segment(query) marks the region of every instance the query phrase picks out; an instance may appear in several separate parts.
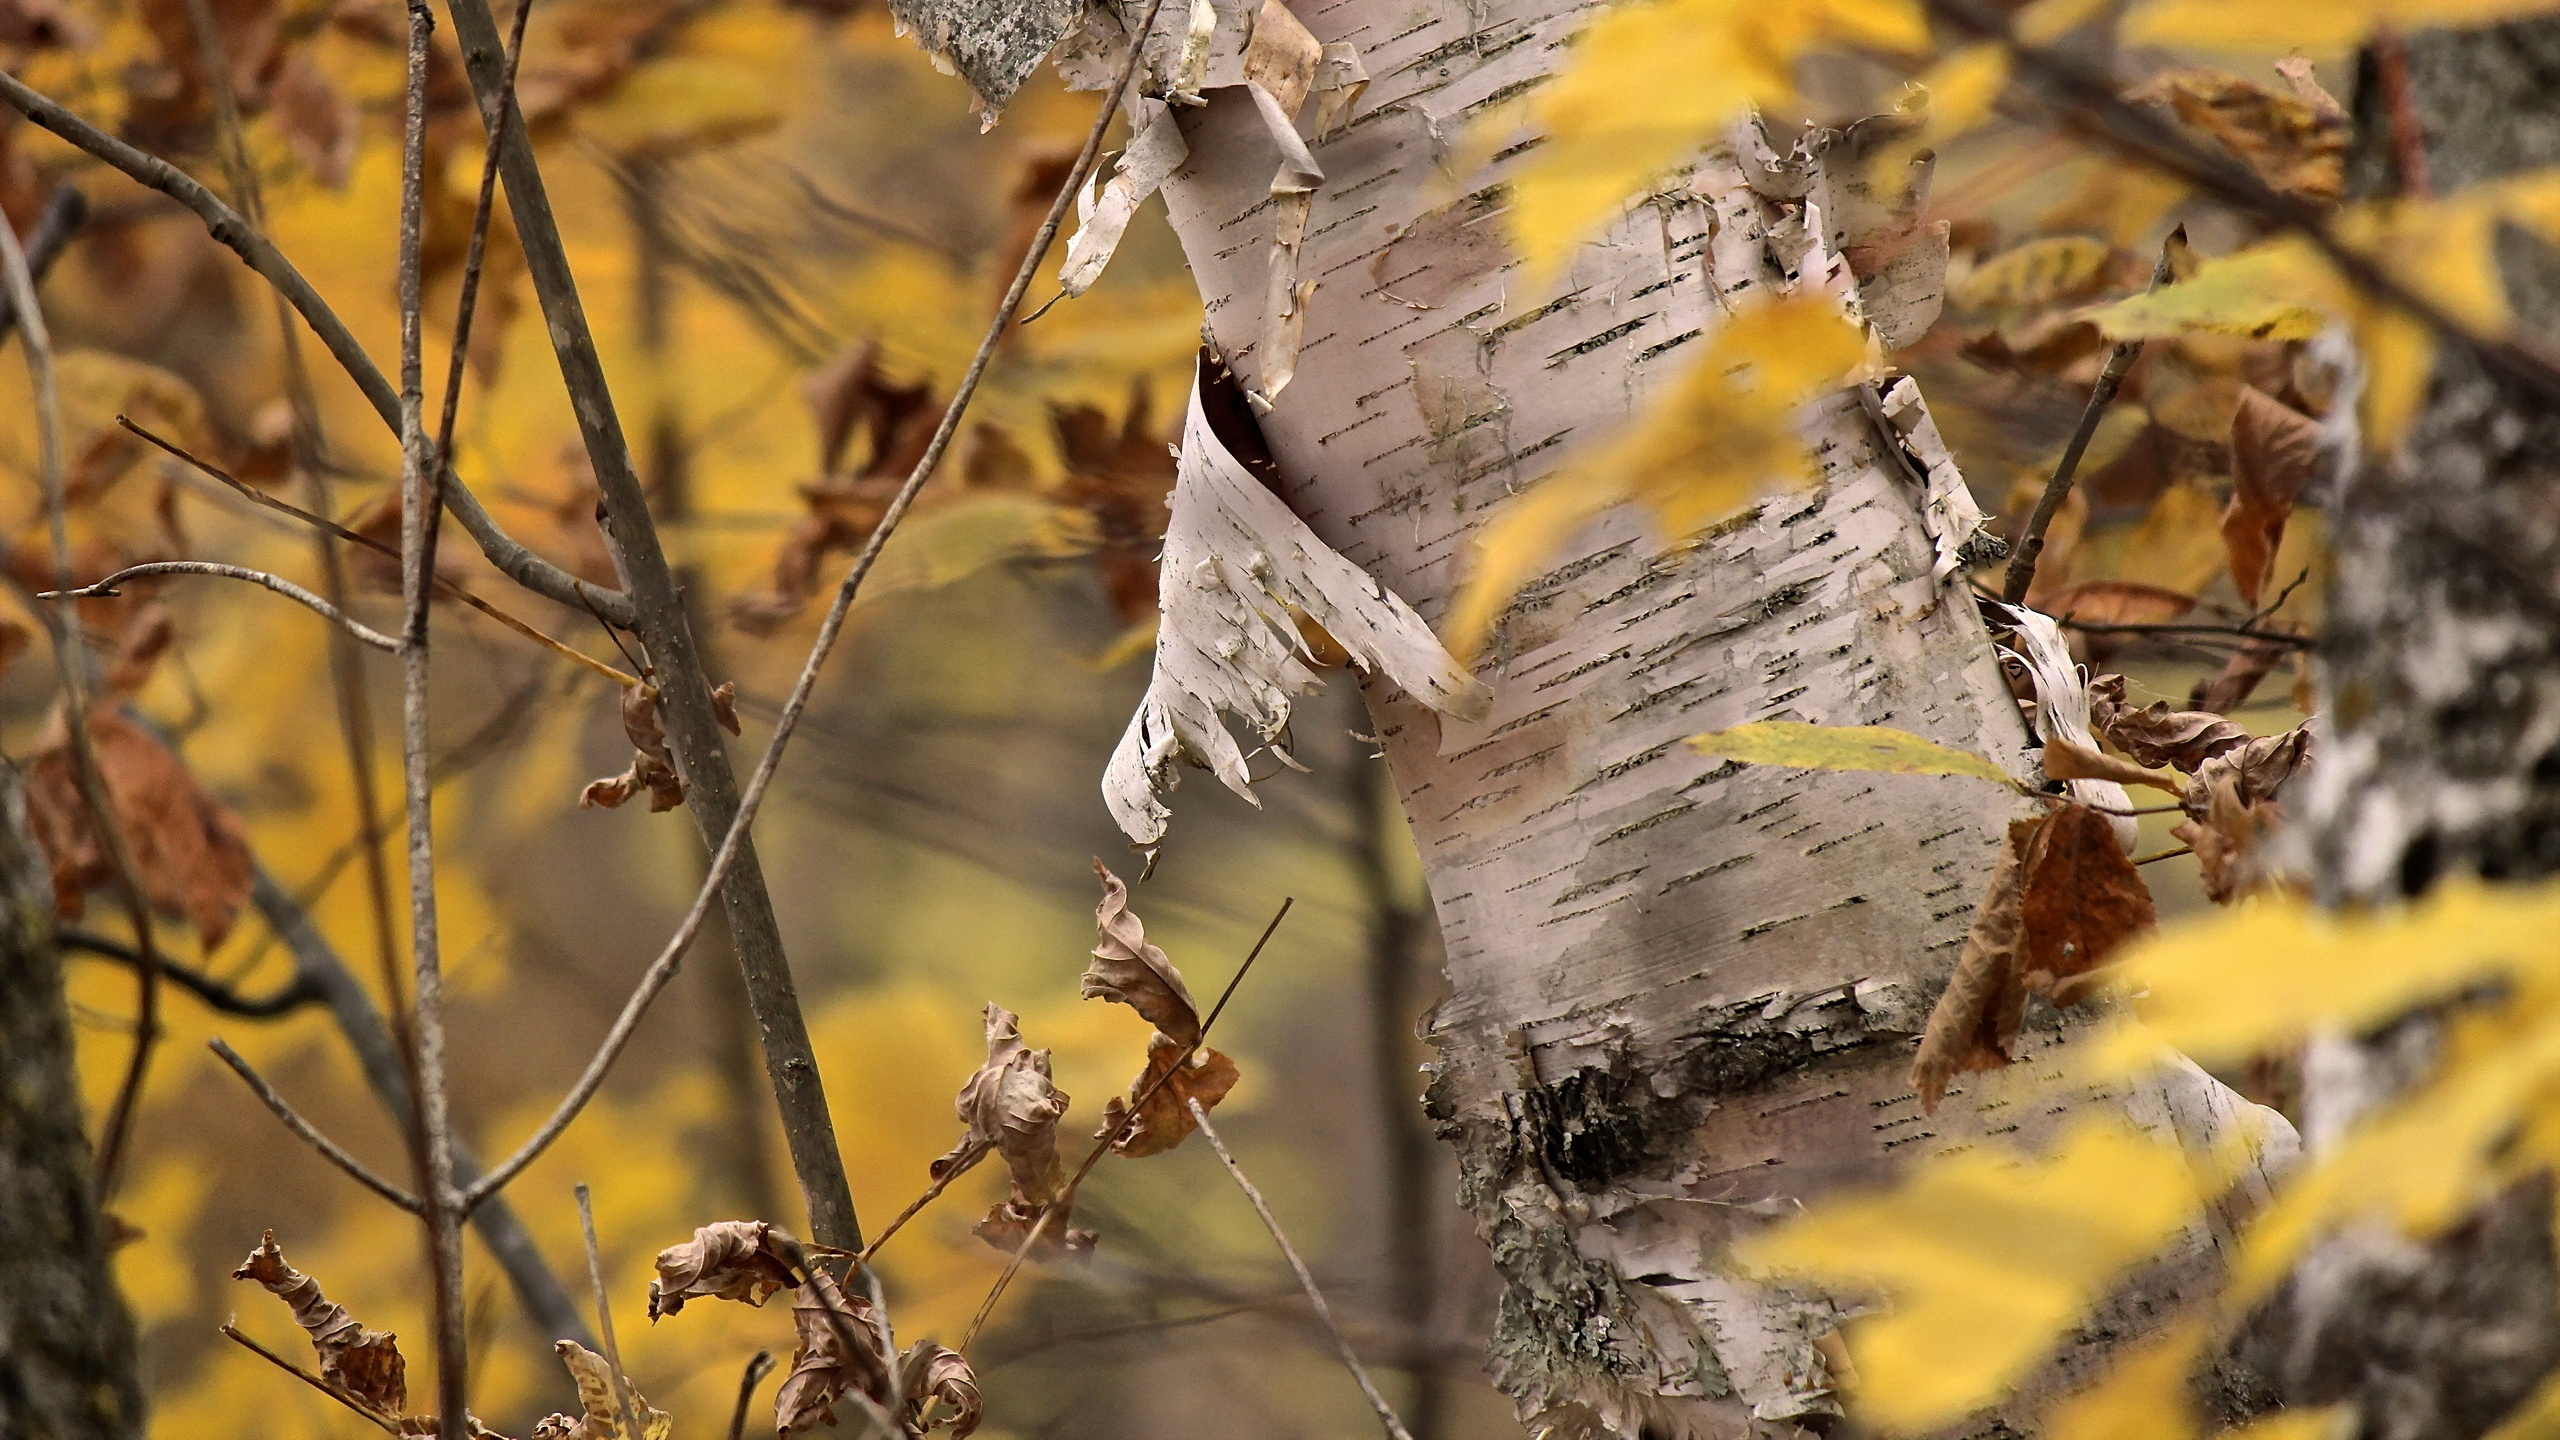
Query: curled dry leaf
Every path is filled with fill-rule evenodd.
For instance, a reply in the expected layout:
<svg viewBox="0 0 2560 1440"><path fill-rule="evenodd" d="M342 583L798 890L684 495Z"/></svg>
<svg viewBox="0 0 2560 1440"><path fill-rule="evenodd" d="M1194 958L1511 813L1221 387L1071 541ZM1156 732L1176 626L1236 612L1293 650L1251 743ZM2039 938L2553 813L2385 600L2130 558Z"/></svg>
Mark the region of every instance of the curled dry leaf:
<svg viewBox="0 0 2560 1440"><path fill-rule="evenodd" d="M684 786L675 769L674 760L659 718L659 693L653 685L645 683L624 687L619 704L623 729L635 748L631 764L622 774L593 780L580 792L580 808L618 808L644 788L649 794L652 814L672 809L684 803Z"/></svg>
<svg viewBox="0 0 2560 1440"><path fill-rule="evenodd" d="M666 1412L651 1408L627 1376L621 1378L621 1389L629 1395L641 1427L639 1436L629 1436L617 1397L614 1374L606 1358L566 1339L555 1342L555 1349L576 1383L582 1414L575 1418L555 1413L539 1423L534 1432L535 1440L666 1440L672 1430L672 1417Z"/></svg>
<svg viewBox="0 0 2560 1440"><path fill-rule="evenodd" d="M648 1290L649 1319L680 1312L687 1300L702 1298L734 1300L759 1307L775 1292L793 1287L792 1270L776 1243L774 1226L762 1221L722 1221L697 1228L690 1241L663 1249L654 1260L657 1273Z"/></svg>
<svg viewBox="0 0 2560 1440"><path fill-rule="evenodd" d="M2038 825L2023 858L2019 976L2024 989L2059 1007L2074 1005L2094 990L2099 967L2127 940L2155 925L2154 903L2139 873L2116 839L2107 818L2082 806L2062 806Z"/></svg>
<svg viewBox="0 0 2560 1440"><path fill-rule="evenodd" d="M797 1343L791 1368L776 1395L776 1425L783 1434L835 1424L834 1405L853 1390L886 1409L890 1400L890 1370L879 1352L875 1319L867 1299L845 1296L833 1278L819 1270L794 1294L793 1317Z"/></svg>
<svg viewBox="0 0 2560 1440"><path fill-rule="evenodd" d="M2200 881L2207 898L2215 904L2228 904L2265 886L2269 879L2263 860L2265 839L2282 823L2282 808L2269 799L2253 803L2245 799L2240 785L2230 775L2219 775L2209 782L2200 779L2202 805L2191 805L2191 816L2173 827L2171 834L2191 848L2198 860Z"/></svg>
<svg viewBox="0 0 2560 1440"><path fill-rule="evenodd" d="M1050 1053L1023 1045L1016 1015L990 1002L984 1011L989 1060L963 1086L955 1106L969 1130L950 1152L933 1162L930 1173L938 1180L974 1167L990 1151L1002 1154L1011 1179L1011 1193L982 1219L975 1231L999 1249L1015 1250L1044 1207L1065 1202L1063 1169L1056 1143L1056 1130L1070 1099L1050 1081ZM1061 1213L1046 1234L1039 1259L1062 1253L1088 1253L1096 1237L1090 1232L1069 1230Z"/></svg>
<svg viewBox="0 0 2560 1440"><path fill-rule="evenodd" d="M155 913L190 924L208 951L221 943L248 899L253 879L253 860L235 815L200 786L183 761L140 724L103 709L89 715L88 733L114 817ZM59 914L68 920L82 915L88 890L118 881L113 855L91 823L66 733L54 733L27 765L28 828L48 859Z"/></svg>
<svg viewBox="0 0 2560 1440"><path fill-rule="evenodd" d="M913 1428L927 1403L938 1401L951 1412L949 1418L936 1421L936 1428L948 1427L954 1440L964 1440L976 1430L983 1416L983 1401L973 1372L964 1357L939 1343L927 1340L910 1347L899 1357L899 1391L905 1403L908 1425Z"/></svg>
<svg viewBox="0 0 2560 1440"><path fill-rule="evenodd" d="M405 1363L392 1333L366 1329L341 1306L328 1300L315 1280L287 1264L270 1230L233 1274L235 1280L255 1280L290 1306L295 1320L307 1332L319 1360L321 1377L346 1389L386 1416L400 1416L406 1409Z"/></svg>
<svg viewBox="0 0 2560 1440"><path fill-rule="evenodd" d="M2224 714L2247 702L2262 681L2290 656L2298 653L2292 645L2252 640L2230 655L2221 671L2209 680L2198 682L2190 696L2190 709ZM2275 622L2266 628L2284 632L2291 627Z"/></svg>
<svg viewBox="0 0 2560 1440"><path fill-rule="evenodd" d="M1041 1230L1040 1240L1025 1256L1030 1261L1045 1263L1061 1259L1080 1259L1090 1256L1099 1240L1098 1232L1071 1227L1072 1196L1063 1194L1048 1207L1056 1211ZM1010 1198L993 1207L972 1228L972 1233L997 1251L1010 1255L1020 1250L1042 1219L1043 1206L1026 1206Z"/></svg>
<svg viewBox="0 0 2560 1440"><path fill-rule="evenodd" d="M2333 99L2324 105L2305 97L2298 85L2289 83L2287 94L2237 75L2209 68L2182 68L2165 71L2125 95L2127 101L2164 111L2241 160L2270 186L2315 205L2335 204L2343 192L2345 152L2351 126Z"/></svg>
<svg viewBox="0 0 2560 1440"><path fill-rule="evenodd" d="M1107 1102L1103 1122L1095 1139L1113 1139L1112 1150L1128 1158L1142 1158L1173 1149L1197 1127L1187 1103L1196 1099L1204 1111L1215 1107L1241 1078L1233 1059L1204 1045L1184 1061L1185 1044L1159 1032L1150 1036L1146 1069L1131 1085L1128 1099L1113 1097ZM1121 1133L1133 1101L1137 1106L1135 1117Z"/></svg>
<svg viewBox="0 0 2560 1440"><path fill-rule="evenodd" d="M2295 503L2322 463L2322 431L2319 423L2253 387L2242 386L2230 431L2235 490L2220 523L2231 576L2243 602L2256 609Z"/></svg>
<svg viewBox="0 0 2560 1440"><path fill-rule="evenodd" d="M2110 781L2120 785L2143 785L2175 795L2183 795L2185 786L2174 777L2057 737L2047 740L2042 753L2044 770L2048 778L2061 781L2082 780Z"/></svg>
<svg viewBox="0 0 2560 1440"><path fill-rule="evenodd" d="M1128 907L1127 885L1097 860L1093 864L1103 888L1095 916L1100 937L1081 980L1083 998L1102 998L1131 1006L1159 1030L1184 1045L1199 1039L1201 1032L1200 1012L1182 977L1161 949L1145 940L1142 922Z"/></svg>
<svg viewBox="0 0 2560 1440"><path fill-rule="evenodd" d="M725 681L712 690L710 697L715 718L722 728L733 736L742 735L742 727L736 707L736 686L734 681Z"/></svg>
<svg viewBox="0 0 2560 1440"><path fill-rule="evenodd" d="M2125 699L2126 678L2119 674L2098 676L2090 685L2094 726L2105 741L2146 767L2168 766L2192 775L2208 760L2228 750L2247 744L2253 738L2245 728L2221 715L2205 711L2171 711L2164 700L2136 710Z"/></svg>
<svg viewBox="0 0 2560 1440"><path fill-rule="evenodd" d="M1913 1066L1911 1082L1926 1109L1934 1110L1955 1075L2009 1064L2009 1047L2023 1018L2025 995L2017 961L2022 929L2024 856L2040 820L2012 820L2002 849L1976 911L1955 970L1930 1015Z"/></svg>

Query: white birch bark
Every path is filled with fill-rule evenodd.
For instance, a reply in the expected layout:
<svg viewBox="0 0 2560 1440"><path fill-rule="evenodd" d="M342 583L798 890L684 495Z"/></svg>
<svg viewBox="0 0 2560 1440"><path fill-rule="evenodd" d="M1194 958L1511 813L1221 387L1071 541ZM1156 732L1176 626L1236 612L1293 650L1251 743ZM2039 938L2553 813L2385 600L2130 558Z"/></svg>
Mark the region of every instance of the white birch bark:
<svg viewBox="0 0 2560 1440"><path fill-rule="evenodd" d="M1454 992L1431 1023L1441 1053L1428 1105L1462 1159L1463 1195L1506 1278L1492 1368L1537 1433L1661 1437L1793 1433L1839 1411L1821 1346L1840 1318L1829 1300L1754 1285L1724 1259L1734 1236L1841 1186L1875 1183L1908 1158L1992 1138L2031 1147L2090 1104L2202 1141L2223 1130L2242 1103L2192 1068L2139 1090L2021 1103L2022 1079L2050 1081L2057 1024L2030 1031L2018 1070L1961 1086L1929 1117L1905 1082L1914 1037L1954 960L2016 797L1967 782L1760 770L1701 758L1680 742L1698 731L1765 719L1899 726L2027 770L2024 729L1959 569L1937 563L1955 525L1945 456L1889 449L1882 426L1935 436L1909 395L1845 393L1809 408L1819 486L1763 505L1669 554L1625 511L1578 534L1514 608L1478 674L1494 693L1487 718L1461 722L1373 680L1367 695L1428 870ZM1474 117L1546 76L1589 7L1557 0L1302 0L1295 13L1321 43L1355 46L1369 82L1344 125L1311 147L1321 170L1293 258L1307 298L1294 378L1262 418L1285 502L1328 544L1435 620L1462 578L1470 535L1495 506L1622 420L1754 289L1847 285L1837 216L1874 212L1812 160L1711 153L1687 184L1648 198L1586 246L1552 295L1525 292L1500 230L1505 153L1479 175L1449 175L1449 150ZM1213 56L1205 106L1173 108L1189 155L1163 189L1218 344L1259 395L1277 225L1296 229L1271 180L1283 155L1249 90L1220 87ZM1906 283L1879 290L1879 325L1909 326ZM2091 1328L2099 1336L2142 1328L2139 1293ZM2210 1235L2162 1270L2210 1261ZM2086 1372L2074 1355L2045 1384Z"/></svg>

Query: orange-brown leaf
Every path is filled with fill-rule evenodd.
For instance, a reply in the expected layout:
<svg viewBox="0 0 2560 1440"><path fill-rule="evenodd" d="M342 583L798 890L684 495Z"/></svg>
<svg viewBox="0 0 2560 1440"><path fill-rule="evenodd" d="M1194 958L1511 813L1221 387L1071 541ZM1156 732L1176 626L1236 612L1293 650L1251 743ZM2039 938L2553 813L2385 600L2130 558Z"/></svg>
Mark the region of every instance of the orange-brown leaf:
<svg viewBox="0 0 2560 1440"><path fill-rule="evenodd" d="M2123 580L2094 580L2074 584L2050 596L2041 608L2047 613L2062 619L2102 624L2153 624L2174 621L2193 608L2196 597L2159 586Z"/></svg>
<svg viewBox="0 0 2560 1440"><path fill-rule="evenodd" d="M663 812L683 804L685 792L661 723L659 694L654 686L645 684L625 686L619 698L619 713L626 735L636 748L631 763L624 773L592 781L580 792L580 808L617 808L643 789L649 791L651 813Z"/></svg>
<svg viewBox="0 0 2560 1440"><path fill-rule="evenodd" d="M2319 466L2321 433L2318 423L2252 387L2243 387L2231 431L2235 491L2220 523L2232 577L2243 601L2257 607L2287 523L2298 497Z"/></svg>
<svg viewBox="0 0 2560 1440"><path fill-rule="evenodd" d="M316 1280L286 1264L271 1229L233 1274L233 1279L255 1281L290 1305L295 1320L309 1336L319 1360L322 1377L349 1390L386 1416L399 1416L406 1410L405 1363L392 1333L366 1329L341 1306L327 1300Z"/></svg>
<svg viewBox="0 0 2560 1440"><path fill-rule="evenodd" d="M935 1341L920 1341L901 1355L898 1368L900 1388L911 1428L928 1402L939 1401L951 1416L936 1423L949 1426L953 1440L964 1440L977 1429L983 1415L983 1403L975 1375L964 1357Z"/></svg>
<svg viewBox="0 0 2560 1440"><path fill-rule="evenodd" d="M2332 100L2325 108L2304 97L2296 85L2286 94L2225 71L2203 68L2169 69L2125 95L2127 100L2163 110L2250 167L2269 185L2318 206L2338 201L2344 185L2344 157L2351 126Z"/></svg>
<svg viewBox="0 0 2560 1440"><path fill-rule="evenodd" d="M2044 772L2050 780L2086 779L2112 781L2124 785L2143 785L2175 795L2183 794L2185 786L2170 775L2083 747L2067 740L2056 738L2047 741L2041 753Z"/></svg>
<svg viewBox="0 0 2560 1440"><path fill-rule="evenodd" d="M1104 890L1095 915L1100 938L1081 980L1081 994L1086 998L1101 998L1129 1005L1179 1046L1196 1041L1202 1032L1199 1010L1182 977L1161 949L1146 941L1142 923L1128 907L1127 885L1097 860L1093 864Z"/></svg>
<svg viewBox="0 0 2560 1440"><path fill-rule="evenodd" d="M1173 1149L1197 1127L1186 1103L1196 1098L1204 1110L1213 1109L1241 1078L1234 1062L1222 1053L1202 1045L1187 1062L1178 1064L1187 1045L1159 1031L1150 1037L1146 1069L1131 1086L1128 1099L1116 1096L1107 1101L1103 1124L1095 1138L1120 1137L1111 1145L1115 1152L1129 1158L1141 1158ZM1120 1133L1122 1122L1130 1113L1130 1101L1138 1101L1138 1109L1125 1134Z"/></svg>
<svg viewBox="0 0 2560 1440"><path fill-rule="evenodd" d="M2046 819L2030 842L2023 863L2020 980L2028 992L2045 996L2055 1006L2073 1005L2093 988L2092 974L2126 940L2155 925L2153 901L2135 866L2117 841L2108 816L2087 807L2067 804Z"/></svg>
<svg viewBox="0 0 2560 1440"><path fill-rule="evenodd" d="M2010 1064L2009 1050L2023 1017L2025 994L2018 967L2022 906L2023 857L2041 819L2012 820L2000 854L1980 900L1954 972L1931 1013L1913 1065L1911 1081L1926 1110L1934 1110L1955 1075Z"/></svg>
<svg viewBox="0 0 2560 1440"><path fill-rule="evenodd" d="M885 1408L892 1403L889 1368L880 1351L872 1308L864 1297L845 1295L832 1277L820 1271L794 1293L793 1320L798 1343L790 1370L775 1397L776 1427L785 1434L835 1424L834 1404L855 1389Z"/></svg>
<svg viewBox="0 0 2560 1440"><path fill-rule="evenodd" d="M154 912L190 924L206 949L219 945L247 901L253 878L253 860L235 816L201 787L182 761L146 729L116 713L92 712L87 727L110 806ZM58 734L28 762L27 797L30 830L49 861L59 914L68 919L82 915L88 890L118 881L112 853L92 826L66 735Z"/></svg>
<svg viewBox="0 0 2560 1440"><path fill-rule="evenodd" d="M691 1240L662 1250L655 1259L656 1278L649 1283L647 1311L651 1320L680 1312L689 1299L716 1298L741 1301L759 1307L775 1292L793 1287L792 1269L775 1242L773 1226L761 1221L723 1221L697 1228Z"/></svg>

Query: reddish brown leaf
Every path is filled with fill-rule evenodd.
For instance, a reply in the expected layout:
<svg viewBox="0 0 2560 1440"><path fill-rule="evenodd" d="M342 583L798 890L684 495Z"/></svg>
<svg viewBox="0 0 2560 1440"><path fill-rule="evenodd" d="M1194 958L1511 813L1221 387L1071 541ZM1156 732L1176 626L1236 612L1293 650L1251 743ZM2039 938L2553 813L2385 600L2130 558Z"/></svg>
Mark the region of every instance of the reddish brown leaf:
<svg viewBox="0 0 2560 1440"><path fill-rule="evenodd" d="M1222 1053L1203 1045L1185 1062L1178 1064L1187 1045L1160 1031L1150 1036L1146 1068L1130 1087L1127 1099L1116 1096L1107 1101L1102 1125L1095 1138L1121 1137L1111 1146L1115 1152L1129 1158L1142 1158L1176 1148L1197 1126L1185 1103L1196 1098L1204 1110L1213 1109L1241 1078L1234 1062ZM1130 1102L1144 1096L1125 1135L1120 1133L1121 1122L1130 1112Z"/></svg>
<svg viewBox="0 0 2560 1440"><path fill-rule="evenodd" d="M1198 1039L1201 1033L1200 1012L1181 975L1161 949L1146 941L1142 923L1128 907L1127 886L1096 859L1094 867L1104 890L1095 915L1100 938L1082 978L1081 993L1086 998L1102 998L1131 1006L1180 1047Z"/></svg>
<svg viewBox="0 0 2560 1440"><path fill-rule="evenodd" d="M898 1367L899 1391L904 1401L908 1423L913 1428L928 1402L939 1401L950 1414L935 1424L948 1427L954 1440L964 1440L977 1429L983 1415L983 1404L975 1375L963 1356L931 1340L917 1342L901 1355Z"/></svg>
<svg viewBox="0 0 2560 1440"><path fill-rule="evenodd" d="M333 83L306 51L295 51L280 66L268 93L268 112L297 158L323 185L333 190L344 189L354 160L358 138L359 115L355 102Z"/></svg>
<svg viewBox="0 0 2560 1440"><path fill-rule="evenodd" d="M387 1416L400 1416L406 1407L405 1364L392 1333L366 1329L341 1306L327 1300L316 1281L286 1263L271 1231L266 1232L259 1245L233 1273L234 1280L255 1280L290 1305L295 1320L308 1334L319 1358L321 1376L347 1389Z"/></svg>
<svg viewBox="0 0 2560 1440"><path fill-rule="evenodd" d="M1052 405L1051 420L1068 471L1058 499L1087 513L1100 536L1094 560L1116 615L1127 624L1154 613L1157 605L1157 550L1169 521L1168 503L1175 476L1168 439L1153 429L1151 395L1143 379L1134 383L1126 411L1116 428L1099 406Z"/></svg>
<svg viewBox="0 0 2560 1440"><path fill-rule="evenodd" d="M619 704L623 728L636 749L629 767L621 774L592 781L581 791L580 808L617 808L643 789L649 791L651 813L665 812L683 803L685 793L659 719L659 697L655 687L644 683L623 688Z"/></svg>
<svg viewBox="0 0 2560 1440"><path fill-rule="evenodd" d="M880 1351L873 1309L864 1297L845 1295L832 1277L820 1271L794 1293L793 1320L798 1343L790 1369L775 1398L776 1427L785 1434L835 1424L834 1404L856 1389L884 1408L892 1406L889 1366Z"/></svg>
<svg viewBox="0 0 2560 1440"><path fill-rule="evenodd" d="M89 737L114 816L154 912L192 925L205 948L218 946L247 900L253 877L253 861L235 816L201 787L180 759L144 728L111 711L95 711L89 716ZM91 824L66 736L58 730L27 764L28 826L50 865L59 913L66 919L82 915L87 891L118 880L112 856Z"/></svg>
<svg viewBox="0 0 2560 1440"><path fill-rule="evenodd" d="M2025 989L2061 1007L2075 1004L2094 987L2093 973L2127 939L2154 926L2154 904L2134 864L2118 843L2107 815L2080 805L2066 805L2057 809L2038 829L2023 859L2020 977Z"/></svg>
<svg viewBox="0 0 2560 1440"><path fill-rule="evenodd" d="M2222 671L2208 681L2197 683L2190 697L2190 708L2196 711L2226 713L2246 703L2261 682L2295 651L2292 646L2251 640L2229 656ZM2267 629L2284 630L2282 625L2267 625Z"/></svg>
<svg viewBox="0 0 2560 1440"><path fill-rule="evenodd" d="M2216 903L2227 903L2276 881L2265 862L2265 841L2281 824L2284 816L2274 797L2312 762L2311 732L2300 727L2282 734L2255 739L2206 761L2190 784L2184 803L2187 815L2171 832L2196 852L2207 897Z"/></svg>
<svg viewBox="0 0 2560 1440"><path fill-rule="evenodd" d="M2234 492L2221 523L2232 578L2245 604L2258 606L2288 519L2301 492L2319 467L2321 430L2317 422L2252 387L2243 387L2232 429Z"/></svg>
<svg viewBox="0 0 2560 1440"><path fill-rule="evenodd" d="M2154 624L2177 620L2194 607L2195 597L2161 587L2138 582L2114 580L2092 580L2070 586L2048 597L2044 609L2057 618L2104 624Z"/></svg>
<svg viewBox="0 0 2560 1440"><path fill-rule="evenodd" d="M2093 724L2101 738L2145 766L2170 766L2192 775L2209 758L2250 742L2250 732L2219 714L2203 711L2171 711L2164 700L2136 710L2125 702L2125 676L2112 674L2096 677L2089 686Z"/></svg>
<svg viewBox="0 0 2560 1440"><path fill-rule="evenodd" d="M792 1269L775 1243L773 1226L761 1221L724 1221L697 1228L691 1240L662 1250L655 1259L656 1276L648 1290L648 1315L651 1320L680 1312L687 1300L702 1298L728 1299L759 1307L775 1292L793 1287Z"/></svg>
<svg viewBox="0 0 2560 1440"><path fill-rule="evenodd" d="M1933 1110L1956 1075L2010 1064L2009 1048L2023 1019L2025 995L2018 964L2023 898L2023 857L2041 819L2012 820L2000 855L1980 900L1955 970L1932 1011L1914 1061L1911 1082L1926 1110Z"/></svg>

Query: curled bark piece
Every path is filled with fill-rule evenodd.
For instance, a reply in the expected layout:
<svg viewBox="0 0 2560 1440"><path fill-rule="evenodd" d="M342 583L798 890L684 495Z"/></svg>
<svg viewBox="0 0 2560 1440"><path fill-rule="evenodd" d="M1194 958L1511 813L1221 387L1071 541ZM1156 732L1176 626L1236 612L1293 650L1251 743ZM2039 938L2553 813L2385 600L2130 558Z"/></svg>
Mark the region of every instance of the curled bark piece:
<svg viewBox="0 0 2560 1440"><path fill-rule="evenodd" d="M1257 805L1242 751L1222 719L1237 715L1266 744L1276 740L1289 718L1292 699L1319 684L1289 607L1303 611L1340 644L1355 667L1383 675L1432 709L1462 718L1480 718L1490 706L1490 691L1455 661L1412 607L1328 547L1249 470L1213 430L1203 403L1203 387L1232 383L1211 372L1206 356L1188 408L1160 571L1161 621L1149 688L1105 771L1103 795L1121 829L1141 846L1161 842L1172 815L1164 800L1184 759L1204 765L1234 792Z"/></svg>
<svg viewBox="0 0 2560 1440"><path fill-rule="evenodd" d="M1294 377L1297 354L1302 342L1307 306L1315 289L1314 281L1299 280L1299 257L1315 189L1325 177L1296 131L1294 117L1266 87L1257 83L1248 87L1253 103L1281 157L1269 189L1276 215L1269 259L1262 338L1257 348L1257 384L1247 393L1257 412L1265 414Z"/></svg>
<svg viewBox="0 0 2560 1440"><path fill-rule="evenodd" d="M2011 642L2000 649L2004 657L2023 668L2036 690L2035 728L2039 739L2049 744L2059 739L2094 754L2100 749L2091 728L2091 701L2086 673L2072 658L2059 626L2049 617L2023 605L1997 605L1994 618L2006 618L2013 628ZM2122 813L2134 808L2121 783L2103 777L2068 780L2066 789L2075 803L2115 815L2113 826L2121 847L2131 854L2139 838L2135 821Z"/></svg>
<svg viewBox="0 0 2560 1440"><path fill-rule="evenodd" d="M1317 107L1309 127L1314 141L1322 141L1346 124L1370 80L1356 45L1344 40L1324 45L1312 81L1310 95Z"/></svg>
<svg viewBox="0 0 2560 1440"><path fill-rule="evenodd" d="M254 1280L290 1306L295 1320L306 1331L320 1361L322 1377L346 1389L386 1415L399 1416L406 1410L405 1363L392 1333L364 1328L344 1307L328 1300L315 1280L287 1264L270 1230L233 1274L235 1280Z"/></svg>
<svg viewBox="0 0 2560 1440"><path fill-rule="evenodd" d="M1918 385L1906 377L1881 388L1880 411L1891 433L1888 438L1899 445L1923 477L1922 522L1933 548L1932 579L1942 584L1967 567L2004 556L2006 545L1986 529L1986 522L1924 402Z"/></svg>
<svg viewBox="0 0 2560 1440"><path fill-rule="evenodd" d="M1108 182L1097 181L1093 191L1078 198L1078 228L1070 240L1059 278L1064 296L1081 296L1100 278L1138 209L1189 156L1179 125L1165 101L1141 96L1136 102L1131 143L1121 155Z"/></svg>

